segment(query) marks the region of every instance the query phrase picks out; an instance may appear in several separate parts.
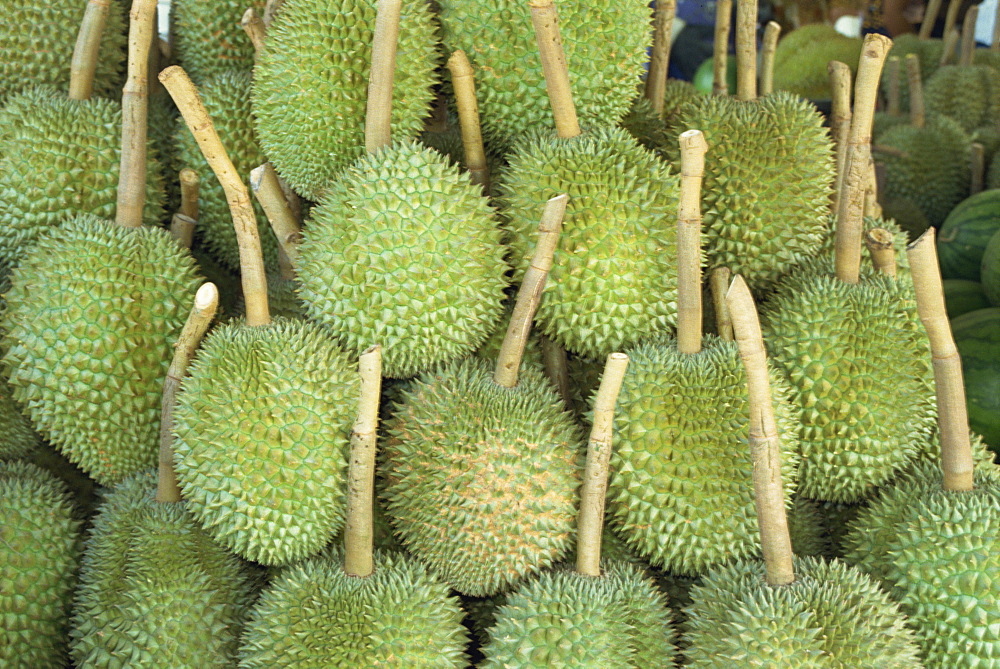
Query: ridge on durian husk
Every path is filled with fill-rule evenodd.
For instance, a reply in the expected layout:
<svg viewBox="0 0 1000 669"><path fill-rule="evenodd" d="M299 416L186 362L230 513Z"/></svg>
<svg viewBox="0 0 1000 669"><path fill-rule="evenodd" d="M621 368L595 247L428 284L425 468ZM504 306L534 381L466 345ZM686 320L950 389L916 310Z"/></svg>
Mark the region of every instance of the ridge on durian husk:
<svg viewBox="0 0 1000 669"><path fill-rule="evenodd" d="M257 16L261 16L265 7L265 0L172 0L169 16L169 28L170 42L176 61L199 87L210 78L223 71L236 70L249 73L254 66L255 54L251 40L240 26L241 18L248 7L254 9ZM219 122L215 115L210 115L213 121Z"/></svg>
<svg viewBox="0 0 1000 669"><path fill-rule="evenodd" d="M537 235L538 221L547 199L564 192L569 198L558 245L535 321L538 330L575 354L598 360L672 327L676 317L676 227L678 179L668 166L621 128L597 127L573 138L561 139L546 131L533 132L517 145L499 179L500 204L515 269L515 281L519 281L530 262Z"/></svg>
<svg viewBox="0 0 1000 669"><path fill-rule="evenodd" d="M178 394L174 418L174 464L178 482L191 513L215 540L243 557L268 565L286 564L316 554L343 525L346 488L347 450L358 392L357 366L318 325L307 321L277 319L272 324L251 327L235 320L212 331L205 339Z"/></svg>
<svg viewBox="0 0 1000 669"><path fill-rule="evenodd" d="M285 569L262 593L251 613L240 648L240 669L304 669L316 667L466 667L467 630L462 625L463 612L446 585L426 570L419 562L401 553L374 551L374 573L363 578L349 576L344 572L342 550L337 546L312 559Z"/></svg>
<svg viewBox="0 0 1000 669"><path fill-rule="evenodd" d="M380 469L384 485L380 493L403 545L460 593L476 596L489 596L522 578L547 567L565 555L575 534L582 439L579 428L546 378L531 366L521 369L518 385L509 389L492 382L493 365L483 360L468 358L442 366L415 379L405 387L385 428L386 436Z"/></svg>
<svg viewBox="0 0 1000 669"><path fill-rule="evenodd" d="M13 271L2 326L3 365L15 398L38 432L90 476L105 486L137 471L154 465L157 459L162 387L175 344L200 281L192 257L162 228L127 228L89 215L74 217L40 237Z"/></svg>
<svg viewBox="0 0 1000 669"><path fill-rule="evenodd" d="M603 560L600 577L582 575L564 566L544 572L507 594L505 602L494 612L496 623L488 630L489 640L483 647L485 661L479 666L512 668L559 667L608 667L641 669L672 666L676 654L675 633L671 624L672 613L664 596L650 578L637 566L624 562Z"/></svg>
<svg viewBox="0 0 1000 669"><path fill-rule="evenodd" d="M108 492L88 536L74 605L71 656L80 669L143 667L200 667L221 669L233 666L238 646L238 636L254 595L253 590L257 577L233 555L213 542L197 525L182 503L156 503L156 473L147 470L127 479Z"/></svg>
<svg viewBox="0 0 1000 669"><path fill-rule="evenodd" d="M383 375L393 378L407 378L441 363L473 353L496 327L502 314L507 267L494 213L476 185L438 153L408 139L362 157L330 184L325 199L313 209L298 250L297 273L300 297L309 316L325 325L347 351L357 355L378 342L383 348Z"/></svg>

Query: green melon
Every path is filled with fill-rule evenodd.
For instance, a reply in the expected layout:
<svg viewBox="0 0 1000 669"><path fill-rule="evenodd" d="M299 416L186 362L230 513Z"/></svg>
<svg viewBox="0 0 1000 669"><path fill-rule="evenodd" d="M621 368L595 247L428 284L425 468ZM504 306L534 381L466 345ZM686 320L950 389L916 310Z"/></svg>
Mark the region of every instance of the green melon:
<svg viewBox="0 0 1000 669"><path fill-rule="evenodd" d="M980 271L980 279L985 295L993 306L1000 306L1000 230L992 236L987 244L983 254Z"/></svg>
<svg viewBox="0 0 1000 669"><path fill-rule="evenodd" d="M1000 449L1000 308L996 307L969 312L951 321L952 330L961 358L970 428L983 436L985 442L994 449Z"/></svg>
<svg viewBox="0 0 1000 669"><path fill-rule="evenodd" d="M963 279L946 279L942 281L948 318L952 319L969 312L990 307L991 305L980 283Z"/></svg>
<svg viewBox="0 0 1000 669"><path fill-rule="evenodd" d="M972 281L979 281L982 256L988 241L1000 228L1000 190L993 189L980 192L965 199L952 209L942 224L937 239L937 252L943 279L964 279Z"/></svg>

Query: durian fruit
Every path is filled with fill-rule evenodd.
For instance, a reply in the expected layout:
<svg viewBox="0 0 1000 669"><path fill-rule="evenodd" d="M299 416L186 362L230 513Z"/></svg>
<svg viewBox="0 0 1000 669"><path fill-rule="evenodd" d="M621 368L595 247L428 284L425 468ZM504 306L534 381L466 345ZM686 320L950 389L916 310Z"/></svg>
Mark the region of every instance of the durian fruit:
<svg viewBox="0 0 1000 669"><path fill-rule="evenodd" d="M930 39L930 27L936 19L934 15L927 13L921 27L920 35L909 33L900 34L893 39L893 44L889 56L899 58L901 62L905 62L906 56L912 53L918 58L921 73L924 80L933 75L941 63L944 47L943 39ZM905 77L900 80L899 97L901 106L906 109L910 104L909 80ZM890 83L888 79L884 78L881 83L883 93L888 97ZM929 26L925 35L924 26Z"/></svg>
<svg viewBox="0 0 1000 669"><path fill-rule="evenodd" d="M240 19L248 7L262 12L266 4L264 0L251 0L247 2L239 0L210 1L200 0L171 0L169 32L173 54L177 63L184 67L194 81L200 86L213 76L228 71L250 72L254 64L254 50L249 38L240 26ZM243 93L249 96L248 86Z"/></svg>
<svg viewBox="0 0 1000 669"><path fill-rule="evenodd" d="M852 65L852 75L860 56L861 40L845 36L837 32L832 25L819 23L803 26L791 32L778 43L774 65L774 90L784 90L809 99L829 99L829 90L827 64L832 60Z"/></svg>
<svg viewBox="0 0 1000 669"><path fill-rule="evenodd" d="M13 668L60 669L66 665L67 625L82 545L81 524L67 487L53 475L34 465L24 462L0 460L0 552L0 620L0 665Z"/></svg>
<svg viewBox="0 0 1000 669"><path fill-rule="evenodd" d="M882 111L876 111L874 116L872 133L873 141L877 142L883 133L889 129L906 123L910 120L901 112L901 102L900 87L901 79L900 70L902 61L896 56L890 56L887 60L883 77L883 88L886 92L886 108Z"/></svg>
<svg viewBox="0 0 1000 669"><path fill-rule="evenodd" d="M0 460L22 458L30 455L37 449L40 443L40 438L13 398L10 386L5 377L0 379L0 433L4 434L0 442Z"/></svg>

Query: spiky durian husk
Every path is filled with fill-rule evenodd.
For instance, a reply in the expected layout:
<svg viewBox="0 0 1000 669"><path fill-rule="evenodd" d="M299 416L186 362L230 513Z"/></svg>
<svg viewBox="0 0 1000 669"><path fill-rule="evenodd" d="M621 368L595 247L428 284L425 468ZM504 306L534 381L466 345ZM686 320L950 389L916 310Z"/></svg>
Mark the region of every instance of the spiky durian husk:
<svg viewBox="0 0 1000 669"><path fill-rule="evenodd" d="M904 33L893 38L893 42L888 57L899 57L901 70L899 85L901 106L904 110L909 108L909 86L905 68L905 57L912 52L918 56L920 67L921 78L924 82L935 73L940 66L941 57L943 53L943 39L932 39L922 40L914 33ZM883 95L888 96L888 77L882 76L881 85Z"/></svg>
<svg viewBox="0 0 1000 669"><path fill-rule="evenodd" d="M894 220L880 217L864 217L862 223L863 233L879 228L889 231L892 235L897 277L908 290L913 288L909 270L909 261L906 249L909 241L903 228ZM835 265L835 235L831 235L825 239L817 255L804 260L789 272L790 280L794 280L794 276L812 274L819 272L834 273ZM861 276L867 278L878 276L880 272L875 268L870 251L863 243L861 250L860 272ZM835 224L835 216L831 215L830 222L831 229Z"/></svg>
<svg viewBox="0 0 1000 669"><path fill-rule="evenodd" d="M656 566L681 575L698 575L723 562L759 553L759 533L755 508L750 450L746 440L749 418L745 371L736 344L707 335L703 349L697 354L678 353L674 339L642 344L629 352L630 361L617 405L608 499L611 522L630 547ZM776 373L770 374L782 444L783 479L789 499L796 479L798 424L794 407L788 403L788 384Z"/></svg>
<svg viewBox="0 0 1000 669"><path fill-rule="evenodd" d="M13 668L61 669L66 663L67 622L81 549L80 522L67 489L57 478L32 464L0 461L0 574L0 649L0 665Z"/></svg>
<svg viewBox="0 0 1000 669"><path fill-rule="evenodd" d="M28 456L36 450L40 443L40 438L13 398L11 389L6 379L0 377L0 435L0 459L14 459Z"/></svg>
<svg viewBox="0 0 1000 669"><path fill-rule="evenodd" d="M0 99L35 85L48 84L58 88L65 96L70 80L70 66L78 33L87 5L76 0L10 0L3 3L4 22L0 28ZM113 0L108 11L97 60L93 94L101 97L120 98L125 62L126 29L121 1Z"/></svg>
<svg viewBox="0 0 1000 669"><path fill-rule="evenodd" d="M269 28L265 45L254 72L252 104L260 145L277 170L298 193L314 201L320 200L329 182L364 152L364 122L376 4L369 0L286 0ZM433 99L438 42L429 4L418 0L403 1L396 69L393 82L392 131L395 138L418 136Z"/></svg>
<svg viewBox="0 0 1000 669"><path fill-rule="evenodd" d="M1000 188L1000 152L999 150L990 163L989 166L986 177L986 187L990 189Z"/></svg>
<svg viewBox="0 0 1000 669"><path fill-rule="evenodd" d="M482 191L440 154L413 141L403 141L361 158L333 183L304 228L297 264L299 295L309 316L326 325L345 349L357 355L375 343L383 345L383 375L394 378L407 378L438 364L472 353L492 333L502 315L507 266L499 229Z"/></svg>
<svg viewBox="0 0 1000 669"><path fill-rule="evenodd" d="M254 47L240 24L242 15L248 7L253 8L258 16L262 15L265 5L264 0L172 0L171 6L169 31L173 50L176 60L199 86L213 76L226 70L237 70L249 73L254 65Z"/></svg>
<svg viewBox="0 0 1000 669"><path fill-rule="evenodd" d="M198 86L199 94L213 122L228 155L242 178L248 181L250 171L266 161L255 138L250 100L251 77L249 73L231 69L218 72L206 77ZM195 233L209 252L228 268L238 271L240 267L239 249L232 216L224 190L212 172L197 143L183 119L178 119L173 135L177 149L176 163L179 168L190 167L200 174L199 213ZM277 241L258 202L254 199L254 207L265 265L269 273L278 272L278 248Z"/></svg>
<svg viewBox="0 0 1000 669"><path fill-rule="evenodd" d="M796 495L792 501L792 505L787 511L790 539L792 543L793 552L799 556L830 556L832 552L832 543L824 522L824 515L821 509L820 503Z"/></svg>
<svg viewBox="0 0 1000 669"><path fill-rule="evenodd" d="M500 176L501 204L512 249L512 262L519 278L527 268L537 239L537 225L546 201L558 193L570 195L554 263L547 280L544 299L536 315L537 328L569 351L597 360L630 346L644 338L669 329L676 317L676 236L677 178L665 163L640 145L622 128L598 127L575 138L561 139L542 131L525 138L509 156L510 165Z"/></svg>
<svg viewBox="0 0 1000 669"><path fill-rule="evenodd" d="M163 380L176 342L199 283L193 258L161 228L127 228L90 216L77 216L39 238L12 273L3 322L2 359L15 398L38 431L91 477L105 486L156 463Z"/></svg>
<svg viewBox="0 0 1000 669"><path fill-rule="evenodd" d="M828 63L833 60L848 64L853 75L857 68L862 46L861 39L847 37L837 32L832 26L824 24L813 24L796 29L780 41L775 54L774 75L774 90L784 90L809 99L831 99L830 76L827 69ZM808 31L808 35L796 36L799 31Z"/></svg>
<svg viewBox="0 0 1000 669"><path fill-rule="evenodd" d="M116 212L121 148L121 108L118 102L96 98L84 101L74 101L54 93L44 98L33 91L29 117L6 131L0 144L0 262L13 265L43 231L59 224L72 215L85 213L113 220ZM146 223L157 224L163 219L163 173L154 151L150 151L147 161L146 199L143 217Z"/></svg>
<svg viewBox="0 0 1000 669"><path fill-rule="evenodd" d="M477 88L484 138L503 152L511 148L523 133L539 128L551 129L555 127L528 6L515 0L480 2L441 0L442 39L448 53L458 49L464 50L476 71ZM642 77L651 40L649 7L643 1L614 2L563 3L558 6L560 35L573 89L573 98L578 117L584 125L614 125L626 114Z"/></svg>
<svg viewBox="0 0 1000 669"><path fill-rule="evenodd" d="M189 515L183 503L159 503L155 501L156 478L153 472L141 472L122 482L108 493L87 539L74 606L71 636L71 656L79 668L172 667L230 668L235 660L239 634L253 595L254 576L236 557L213 542Z"/></svg>
<svg viewBox="0 0 1000 669"><path fill-rule="evenodd" d="M778 667L789 669L826 667L840 669L863 667L886 669L919 669L921 665L912 632L905 627L903 615L892 601L862 572L839 561L805 557L795 559L796 581L789 586L771 587L764 581L764 565L758 561L741 561L721 567L706 576L691 591L693 602L685 611L688 617L685 632L687 666L695 668Z"/></svg>
<svg viewBox="0 0 1000 669"><path fill-rule="evenodd" d="M548 381L530 366L521 370L518 386L508 389L492 382L492 365L476 358L466 358L420 376L403 389L394 414L386 424L383 470L386 507L403 545L458 591L473 596L491 595L517 580L549 566L565 554L575 531L581 440L579 429Z"/></svg>
<svg viewBox="0 0 1000 669"><path fill-rule="evenodd" d="M925 90L926 107L928 112L948 116L959 123L966 132L971 133L977 128L987 124L994 119L1000 120L1000 83L997 82L998 72L989 66L971 66L947 65L941 67L926 81Z"/></svg>
<svg viewBox="0 0 1000 669"><path fill-rule="evenodd" d="M883 134L887 131L897 126L909 124L910 120L908 116L904 115L892 115L887 112L876 111L874 116L872 134L873 141L878 142Z"/></svg>
<svg viewBox="0 0 1000 669"><path fill-rule="evenodd" d="M623 117L620 124L645 147L655 152L662 157L664 153L664 147L669 143L677 144L678 140L675 124L683 105L705 96L687 80L667 79L664 97L664 108L662 114L657 115L651 103L644 97L636 98L628 113Z"/></svg>
<svg viewBox="0 0 1000 669"><path fill-rule="evenodd" d="M514 306L514 300L508 300L504 306L504 312L497 326L489 336L478 348L473 355L495 365L505 337L509 328ZM521 363L523 365L530 365L544 374L545 368L544 355L540 338L536 332L530 331L528 335L528 340L525 346Z"/></svg>
<svg viewBox="0 0 1000 669"><path fill-rule="evenodd" d="M190 511L215 540L244 557L268 565L286 564L316 554L343 525L346 486L347 448L357 400L358 384L356 365L317 324L305 321L278 320L268 325L249 327L239 322L227 323L206 337L176 400L174 458L177 479Z"/></svg>
<svg viewBox="0 0 1000 669"><path fill-rule="evenodd" d="M482 648L486 658L481 667L606 667L635 668L672 666L676 650L674 644L675 633L670 623L672 615L665 598L653 582L636 566L624 562L604 561L600 577L585 576L565 568L544 572L507 595L506 602L495 611L496 623L489 631L489 642Z"/></svg>
<svg viewBox="0 0 1000 669"><path fill-rule="evenodd" d="M344 571L341 551L333 551L285 570L261 595L251 614L240 650L240 669L304 669L308 667L466 667L467 632L462 623L463 614L457 598L450 595L448 587L416 561L399 553L376 551L374 572L367 578L350 577Z"/></svg>
<svg viewBox="0 0 1000 669"><path fill-rule="evenodd" d="M702 190L703 242L708 269L727 267L743 276L754 290L770 286L801 259L815 253L831 231L828 216L834 176L832 145L819 113L808 101L781 91L752 102L742 102L730 97L708 96L685 106L679 116L678 127L701 129L710 148L705 157L705 173ZM667 154L679 165L679 146L672 144Z"/></svg>

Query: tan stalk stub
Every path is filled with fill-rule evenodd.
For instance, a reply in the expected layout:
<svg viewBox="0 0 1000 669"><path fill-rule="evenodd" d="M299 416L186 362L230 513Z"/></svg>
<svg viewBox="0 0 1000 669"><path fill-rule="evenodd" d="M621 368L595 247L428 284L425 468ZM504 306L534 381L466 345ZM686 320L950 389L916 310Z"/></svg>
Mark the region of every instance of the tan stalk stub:
<svg viewBox="0 0 1000 669"><path fill-rule="evenodd" d="M544 335L539 335L545 375L554 386L566 406L571 406L573 400L570 388L567 353L564 347Z"/></svg>
<svg viewBox="0 0 1000 669"><path fill-rule="evenodd" d="M216 313L219 296L217 288L213 283L203 283L196 293L193 306L174 346L174 353L165 378L161 404L161 417L159 441L159 457L158 478L156 502L178 502L182 498L173 466L172 434L173 430L173 414L176 401L176 396L189 364L196 352Z"/></svg>
<svg viewBox="0 0 1000 669"><path fill-rule="evenodd" d="M881 218L883 214L882 208L878 201L879 184L878 167L874 160L870 157L865 192L865 200L863 218Z"/></svg>
<svg viewBox="0 0 1000 669"><path fill-rule="evenodd" d="M660 0L657 4L654 15L653 30L653 43L648 72L644 90L644 96L650 103L658 116L662 116L665 103L666 84L668 76L669 60L671 45L672 29L676 11L676 0Z"/></svg>
<svg viewBox="0 0 1000 669"><path fill-rule="evenodd" d="M592 427L589 439L582 487L578 527L576 571L583 576L599 577L602 533L603 527L609 463L613 439L613 427L615 408L629 360L625 353L612 353L607 358L594 406Z"/></svg>
<svg viewBox="0 0 1000 669"><path fill-rule="evenodd" d="M788 585L794 582L793 556L785 508L781 469L780 437L775 419L765 352L757 311L750 291L742 277L737 274L726 296L733 319L736 340L747 375L750 413L749 430L749 443L753 465L753 479L756 507L767 583L772 586Z"/></svg>
<svg viewBox="0 0 1000 669"><path fill-rule="evenodd" d="M901 115L901 99L900 60L898 56L890 56L887 61L886 66L887 90L887 102L886 111L890 116L897 117Z"/></svg>
<svg viewBox="0 0 1000 669"><path fill-rule="evenodd" d="M956 32L957 32L957 21L959 12L963 3L963 0L949 0L945 18L944 26L942 34L946 37Z"/></svg>
<svg viewBox="0 0 1000 669"><path fill-rule="evenodd" d="M737 99L741 101L754 101L757 97L757 43L756 30L758 11L758 0L738 0L737 4L735 44L737 67Z"/></svg>
<svg viewBox="0 0 1000 669"><path fill-rule="evenodd" d="M253 7L249 7L244 13L241 19L241 27L250 39L255 51L255 55L259 55L264 46L264 41L266 34L266 27L263 19L257 15Z"/></svg>
<svg viewBox="0 0 1000 669"><path fill-rule="evenodd" d="M985 186L986 158L984 145L978 142L974 142L971 146L971 162L970 195L976 194L983 191Z"/></svg>
<svg viewBox="0 0 1000 669"><path fill-rule="evenodd" d="M975 30L979 9L978 5L971 5L966 12L963 23L959 64L965 66L971 66L973 62L976 45Z"/></svg>
<svg viewBox="0 0 1000 669"><path fill-rule="evenodd" d="M563 138L571 138L582 134L572 96L568 68L559 30L557 12L552 0L530 0L529 4L532 21L546 85L558 137Z"/></svg>
<svg viewBox="0 0 1000 669"><path fill-rule="evenodd" d="M372 48L372 59L368 89L364 131L365 135L365 148L368 153L374 153L391 143L391 117L393 84L396 62L401 10L401 0L378 0Z"/></svg>
<svg viewBox="0 0 1000 669"><path fill-rule="evenodd" d="M701 350L702 328L701 226L702 222L701 203L701 193L707 144L701 131L694 128L679 135L681 158L681 175L677 230L678 275L677 280L677 344L679 353L694 354Z"/></svg>
<svg viewBox="0 0 1000 669"><path fill-rule="evenodd" d="M1000 51L1000 2L998 2L996 8L993 24L993 30L990 48L993 51Z"/></svg>
<svg viewBox="0 0 1000 669"><path fill-rule="evenodd" d="M196 224L196 220L177 211L172 217L170 227L170 231L171 235L179 246L188 249L192 248L194 231Z"/></svg>
<svg viewBox="0 0 1000 669"><path fill-rule="evenodd" d="M731 272L729 268L721 267L712 270L710 274L710 288L712 296L716 322L716 330L720 338L727 341L734 341L733 325L729 311L726 295L731 282Z"/></svg>
<svg viewBox="0 0 1000 669"><path fill-rule="evenodd" d="M716 4L716 19L713 44L713 95L724 96L729 94L727 77L728 61L728 45L732 16L732 0L719 0Z"/></svg>
<svg viewBox="0 0 1000 669"><path fill-rule="evenodd" d="M781 31L781 27L776 21L769 21L765 29L762 45L761 76L760 77L760 95L768 95L773 93L774 71L775 59L777 46Z"/></svg>
<svg viewBox="0 0 1000 669"><path fill-rule="evenodd" d="M834 143L836 152L836 177L834 195L831 205L832 211L836 214L843 186L852 116L851 107L851 72L849 66L839 61L830 61L828 65L828 71L831 87L831 113L829 119L831 137Z"/></svg>
<svg viewBox="0 0 1000 669"><path fill-rule="evenodd" d="M910 123L913 127L920 128L925 126L926 118L922 79L919 60L917 54L908 54L905 58L910 99Z"/></svg>
<svg viewBox="0 0 1000 669"><path fill-rule="evenodd" d="M565 193L547 200L538 229L538 240L530 263L518 292L508 328L500 349L494 374L494 383L509 388L516 387L520 367L533 319L540 304L548 274L554 262L554 254L556 250L569 197Z"/></svg>
<svg viewBox="0 0 1000 669"><path fill-rule="evenodd" d="M89 0L84 15L76 41L70 67L69 99L80 101L89 99L92 94L101 41L110 7L110 0Z"/></svg>
<svg viewBox="0 0 1000 669"><path fill-rule="evenodd" d="M883 228L874 228L865 233L864 242L870 253L873 264L877 271L892 278L897 277L897 267L893 243L894 237L893 233Z"/></svg>
<svg viewBox="0 0 1000 669"><path fill-rule="evenodd" d="M456 50L449 59L447 64L451 74L458 112L465 161L472 183L479 185L485 194L490 190L490 176L481 131L480 117L476 95L474 71L464 51Z"/></svg>
<svg viewBox="0 0 1000 669"><path fill-rule="evenodd" d="M949 64L955 56L955 53L961 39L961 37L958 29L954 27L944 33L942 54L938 65L943 66Z"/></svg>
<svg viewBox="0 0 1000 669"><path fill-rule="evenodd" d="M180 170L179 175L181 198L180 213L192 219L197 220L199 216L199 200L200 178L197 172L193 168L186 167Z"/></svg>
<svg viewBox="0 0 1000 669"><path fill-rule="evenodd" d="M291 280L295 278L295 265L297 261L298 246L301 241L301 228L285 196L278 177L271 163L267 162L250 171L250 187L265 214L274 233L279 247L279 267L282 279Z"/></svg>
<svg viewBox="0 0 1000 669"><path fill-rule="evenodd" d="M234 223L239 251L241 280L246 307L246 323L250 326L266 325L270 323L266 278L257 223L249 192L223 146L194 85L184 70L179 66L170 66L161 72L159 77L174 101L204 156L223 188Z"/></svg>
<svg viewBox="0 0 1000 669"><path fill-rule="evenodd" d="M930 0L925 11L924 17L919 30L919 39L924 40L930 39L931 33L935 24L941 8L942 0Z"/></svg>

